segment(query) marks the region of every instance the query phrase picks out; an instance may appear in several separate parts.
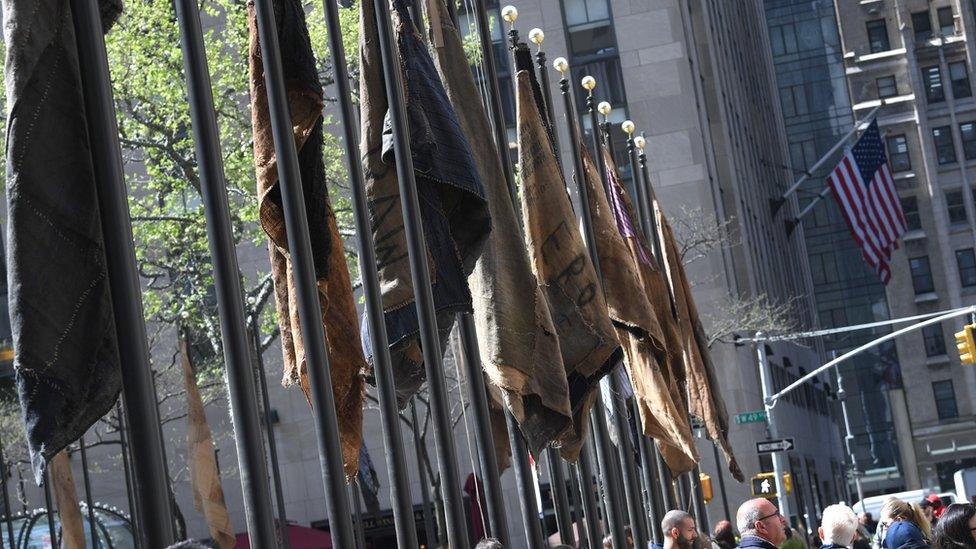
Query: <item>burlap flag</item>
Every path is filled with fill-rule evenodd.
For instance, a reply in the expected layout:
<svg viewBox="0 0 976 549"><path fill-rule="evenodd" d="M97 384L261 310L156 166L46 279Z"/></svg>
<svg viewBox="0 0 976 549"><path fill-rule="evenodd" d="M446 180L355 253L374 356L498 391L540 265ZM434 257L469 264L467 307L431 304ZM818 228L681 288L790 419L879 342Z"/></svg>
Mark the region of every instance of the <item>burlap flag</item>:
<svg viewBox="0 0 976 549"><path fill-rule="evenodd" d="M10 322L15 355L13 369L24 420L25 432L36 482L40 485L46 461L82 435L113 407L123 384L93 161L71 5L68 0L7 0L3 2L7 112L6 137L8 248L7 266ZM121 0L99 1L103 30L108 31L122 10Z"/></svg>
<svg viewBox="0 0 976 549"><path fill-rule="evenodd" d="M194 497L194 509L204 515L211 537L221 549L233 548L235 541L235 535L226 506L216 459L212 435L206 418L204 406L199 390L187 343L184 335L180 340L180 353L186 393L187 407L187 457L191 478L191 487Z"/></svg>
<svg viewBox="0 0 976 549"><path fill-rule="evenodd" d="M729 471L736 480L743 481L744 476L733 454L728 438L729 423L726 407L719 389L714 365L711 359L705 335L671 228L657 202L653 192L649 187L652 206L658 225L658 231L665 263L674 298L675 310L681 334L690 413L702 418L710 438L723 452L727 460Z"/></svg>
<svg viewBox="0 0 976 549"><path fill-rule="evenodd" d="M69 458L66 450L61 450L50 462L50 478L57 506L61 529L60 534L61 547L68 549L85 549L86 541L83 519L74 482Z"/></svg>
<svg viewBox="0 0 976 549"><path fill-rule="evenodd" d="M668 344L675 345L674 328L669 308L660 309L661 303L667 305L668 295L662 272L654 266L633 212L631 201L625 189L621 185L611 156L603 151L608 181L601 181L600 174L585 146L581 143L590 210L609 311L619 342L624 350L624 360L639 410L644 434L655 439L669 468L677 475L692 470L698 459L686 409L674 400L671 388L663 370L668 368L669 352Z"/></svg>
<svg viewBox="0 0 976 549"><path fill-rule="evenodd" d="M492 220L492 231L468 281L472 292L475 325L478 335L481 361L490 381L502 390L505 402L519 425L533 454L537 454L572 423L567 383L555 329L550 313L548 301L534 274L525 247L512 244L522 240L512 195L507 184L488 118L479 99L479 91L464 53L460 37L442 0L433 0L427 3L432 24L440 23L440 30L432 39L436 62L446 90L470 145L482 179Z"/></svg>
<svg viewBox="0 0 976 549"><path fill-rule="evenodd" d="M277 0L273 3L278 28L279 44L294 135L297 147L323 326L326 337L346 476L356 475L361 438L366 362L357 336L359 324L342 242L328 195L323 157L323 140L322 91L310 42L302 3L297 0ZM311 406L310 390L285 225L258 33L254 18L254 7L250 4L248 12L250 31L250 78L254 150L262 227L269 237L269 248L284 363L283 385L288 386L298 381Z"/></svg>
<svg viewBox="0 0 976 549"><path fill-rule="evenodd" d="M412 24L403 1L395 1L392 15L410 130L409 139L418 194L435 310L442 351L457 312L471 312L471 297L467 279L490 231L490 218L481 181L469 146L455 112L447 96L429 52ZM387 331L399 406L403 407L424 382L426 377L419 341L419 327L402 214L391 121L387 100L373 2L360 3L360 61L361 151ZM363 329L364 348L369 349L368 332Z"/></svg>
<svg viewBox="0 0 976 549"><path fill-rule="evenodd" d="M587 431L587 417L599 381L618 360L619 347L608 314L603 292L577 226L572 207L538 100L538 88L530 59L527 67L520 63L517 74L517 126L522 207L526 242L535 275L545 291L557 332L569 389L574 425L556 440L564 458L575 461Z"/></svg>

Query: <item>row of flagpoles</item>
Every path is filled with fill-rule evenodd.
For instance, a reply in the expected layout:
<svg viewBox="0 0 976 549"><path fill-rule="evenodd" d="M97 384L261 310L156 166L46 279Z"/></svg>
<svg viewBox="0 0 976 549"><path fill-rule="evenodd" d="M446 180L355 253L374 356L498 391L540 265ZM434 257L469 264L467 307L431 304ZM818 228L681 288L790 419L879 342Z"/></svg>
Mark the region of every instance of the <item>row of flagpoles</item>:
<svg viewBox="0 0 976 549"><path fill-rule="evenodd" d="M86 106L90 116L102 211L124 375L126 422L134 488L134 513L144 545L157 548L175 541L159 418L154 398L111 88L97 0L71 0L78 42ZM229 396L251 546L279 547L252 367L237 259L233 242L217 126L198 4L192 0L176 0L197 158L213 263ZM300 175L272 0L254 0L277 168L310 386L310 394L331 536L336 547L355 547L356 541L346 489L339 428ZM624 547L628 525L638 547L662 536L656 519L665 511L694 500L700 524L705 521L696 472L673 482L661 456L646 435L631 439L627 405L618 376L613 373L602 381L610 386L608 404L618 444L613 445L603 405L589 411L594 432L574 467L572 500L580 502L584 516L575 519L591 549L602 541L601 513L616 546ZM403 82L387 0L363 0L375 14L406 238L431 409L448 545L461 549L469 546L442 356L411 149ZM357 132L358 117L352 99L336 2L323 0L350 181L367 323L375 375L398 546L415 547L417 536L399 422L397 401ZM476 428L479 465L484 478L489 534L507 543L510 539L491 428L489 404L473 320L468 313L458 315L459 337ZM585 243L599 280L603 280L591 216L575 99L566 59L555 60L569 130ZM516 211L515 176L507 159L508 144L485 1L473 0L488 94L486 108ZM505 410L526 539L531 547L544 547L527 446L511 413ZM645 140L629 120L621 127L627 135L628 156L637 194L638 221L657 258L663 257L651 206ZM604 182L610 177L602 150L612 150L608 103L597 104L595 79L584 78L596 165ZM550 474L558 530L564 541L573 539L575 527L562 459L550 448L544 455ZM542 32L533 29L528 38L539 47L536 58L550 131L555 120ZM502 16L512 27L509 37L517 45L516 10L505 8ZM594 476L598 481L599 502L592 489ZM597 476L589 457L595 451ZM679 503L674 482L683 488ZM640 476L634 455L641 459ZM414 21L423 21L414 8Z"/></svg>

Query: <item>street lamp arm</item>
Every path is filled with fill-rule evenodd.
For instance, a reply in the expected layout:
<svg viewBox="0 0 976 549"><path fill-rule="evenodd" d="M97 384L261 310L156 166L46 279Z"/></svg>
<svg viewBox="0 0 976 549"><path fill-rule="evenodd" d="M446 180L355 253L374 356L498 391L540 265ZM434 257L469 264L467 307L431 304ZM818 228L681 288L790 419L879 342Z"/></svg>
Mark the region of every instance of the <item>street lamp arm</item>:
<svg viewBox="0 0 976 549"><path fill-rule="evenodd" d="M779 399L821 373L838 364L868 349L906 333L953 318L969 314L976 314L976 306L970 306L905 327L875 339L848 352L832 360L803 376L777 393L766 398L765 402L768 407L773 407Z"/></svg>

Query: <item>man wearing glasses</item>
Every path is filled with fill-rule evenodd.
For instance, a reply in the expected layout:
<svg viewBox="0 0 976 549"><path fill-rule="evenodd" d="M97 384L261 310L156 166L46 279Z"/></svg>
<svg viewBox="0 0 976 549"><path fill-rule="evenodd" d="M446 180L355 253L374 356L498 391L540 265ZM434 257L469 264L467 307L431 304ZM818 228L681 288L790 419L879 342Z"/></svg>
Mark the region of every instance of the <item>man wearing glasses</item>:
<svg viewBox="0 0 976 549"><path fill-rule="evenodd" d="M740 549L776 549L787 539L786 532L788 527L785 519L771 502L763 498L757 498L745 502L739 508L736 516L738 529L741 535L741 540L739 545Z"/></svg>

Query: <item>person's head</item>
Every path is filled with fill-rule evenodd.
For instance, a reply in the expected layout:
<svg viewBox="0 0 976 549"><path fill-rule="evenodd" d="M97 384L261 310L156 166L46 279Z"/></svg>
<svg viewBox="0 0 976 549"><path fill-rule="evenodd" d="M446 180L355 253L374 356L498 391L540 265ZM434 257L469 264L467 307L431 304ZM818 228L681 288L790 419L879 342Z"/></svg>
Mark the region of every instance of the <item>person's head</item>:
<svg viewBox="0 0 976 549"><path fill-rule="evenodd" d="M935 527L932 547L946 549L953 549L972 548L976 547L976 505L965 503L956 503L948 506Z"/></svg>
<svg viewBox="0 0 976 549"><path fill-rule="evenodd" d="M726 544L735 545L735 536L731 522L727 520L723 520L716 523L713 533L713 539L717 542Z"/></svg>
<svg viewBox="0 0 976 549"><path fill-rule="evenodd" d="M602 545L603 549L613 549L613 539L612 535L608 535L603 538L603 540Z"/></svg>
<svg viewBox="0 0 976 549"><path fill-rule="evenodd" d="M881 528L886 530L895 522L903 521L912 523L921 530L925 538L931 538L931 523L925 516L922 510L918 504L910 503L904 501L896 498L890 498L883 505L881 511Z"/></svg>
<svg viewBox="0 0 976 549"><path fill-rule="evenodd" d="M818 530L819 536L823 543L851 547L855 538L858 525L858 518L850 507L841 504L829 505L823 510L821 524Z"/></svg>
<svg viewBox="0 0 976 549"><path fill-rule="evenodd" d="M664 515L661 524L665 539L665 546L670 543L679 548L684 549L689 549L693 547L698 537L698 533L694 518L689 513L679 510L671 510Z"/></svg>
<svg viewBox="0 0 976 549"><path fill-rule="evenodd" d="M478 542L475 549L504 549L503 545L498 539L494 538L485 538Z"/></svg>
<svg viewBox="0 0 976 549"><path fill-rule="evenodd" d="M931 522L933 522L935 518L933 505L926 498L919 503L919 507L922 512L924 517Z"/></svg>
<svg viewBox="0 0 976 549"><path fill-rule="evenodd" d="M785 519L771 502L763 498L756 498L747 501L739 507L736 517L738 530L742 536L757 536L777 546L786 540L786 534L787 524Z"/></svg>

